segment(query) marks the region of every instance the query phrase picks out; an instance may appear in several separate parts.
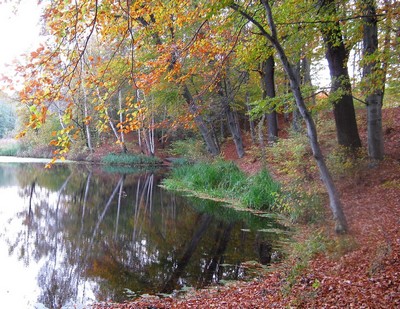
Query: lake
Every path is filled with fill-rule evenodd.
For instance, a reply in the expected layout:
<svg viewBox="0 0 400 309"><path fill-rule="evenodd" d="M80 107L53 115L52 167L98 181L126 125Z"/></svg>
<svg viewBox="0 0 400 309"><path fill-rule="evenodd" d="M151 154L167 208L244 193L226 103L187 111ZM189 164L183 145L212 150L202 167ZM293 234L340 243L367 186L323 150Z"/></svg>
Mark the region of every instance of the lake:
<svg viewBox="0 0 400 309"><path fill-rule="evenodd" d="M245 279L250 275L243 263L253 261L266 265L270 263L272 253L279 249L279 244L284 234L276 232L279 225L270 218L233 210L210 201L187 197L162 189L159 185L166 171L147 171L123 168L104 168L82 164L57 164L50 169L44 169L44 163L9 162L0 164L0 253L1 257L0 307L27 308L78 308L90 303L110 300L120 302L142 294L167 294L191 288L197 288L230 280Z"/></svg>

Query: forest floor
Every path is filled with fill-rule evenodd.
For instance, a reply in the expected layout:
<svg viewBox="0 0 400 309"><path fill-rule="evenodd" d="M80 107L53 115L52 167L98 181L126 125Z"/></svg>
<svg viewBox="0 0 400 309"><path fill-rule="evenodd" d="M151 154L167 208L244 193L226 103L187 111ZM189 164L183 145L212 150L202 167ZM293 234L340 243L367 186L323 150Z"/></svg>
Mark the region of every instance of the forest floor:
<svg viewBox="0 0 400 309"><path fill-rule="evenodd" d="M260 278L247 282L238 282L233 285L213 287L191 293L182 298L164 298L152 297L140 298L132 302L121 304L100 304L96 308L375 308L400 308L400 108L384 109L385 159L381 162L374 164L366 164L350 175L341 176L336 182L349 226L349 234L340 236L330 232L329 236L336 245L334 249L314 256L305 268L300 271L289 287L288 276L296 263L295 259L289 258L278 264L274 264L270 272ZM249 173L253 173L261 167L258 161L252 160L247 156L242 159L235 158L230 149L232 145L224 150L226 158L236 161L241 168ZM325 226L300 226L296 237L300 241L315 230L334 231L328 210ZM361 125L360 134L365 145L366 133Z"/></svg>

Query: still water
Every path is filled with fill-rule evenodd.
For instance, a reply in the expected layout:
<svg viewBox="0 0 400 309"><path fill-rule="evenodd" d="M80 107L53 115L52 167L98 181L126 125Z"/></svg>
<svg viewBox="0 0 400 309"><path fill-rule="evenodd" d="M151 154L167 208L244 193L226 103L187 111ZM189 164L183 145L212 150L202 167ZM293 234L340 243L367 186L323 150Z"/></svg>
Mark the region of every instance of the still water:
<svg viewBox="0 0 400 309"><path fill-rule="evenodd" d="M269 219L219 206L212 202L185 197L165 190L158 186L164 174L159 171L105 171L97 167L74 164L55 165L51 170L45 169L43 163L0 163L0 307L25 308L78 308L90 303L109 300L123 301L140 294L169 293L189 287L200 287L225 280L242 279L247 275L242 263L250 260L265 264L270 262L271 253L277 249L280 234L268 232L270 228L276 228L276 224Z"/></svg>

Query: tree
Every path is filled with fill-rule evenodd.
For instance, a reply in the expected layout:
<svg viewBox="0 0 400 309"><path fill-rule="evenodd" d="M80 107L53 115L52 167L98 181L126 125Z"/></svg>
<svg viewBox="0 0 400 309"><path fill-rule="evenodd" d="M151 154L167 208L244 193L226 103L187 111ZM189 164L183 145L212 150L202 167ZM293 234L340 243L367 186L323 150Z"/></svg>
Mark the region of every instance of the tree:
<svg viewBox="0 0 400 309"><path fill-rule="evenodd" d="M220 97L222 108L223 113L226 117L227 124L235 145L237 154L239 158L242 158L245 154L241 130L238 118L238 114L233 105L234 100L235 96L240 88L242 83L246 80L246 74L241 72L241 76L237 79L237 85L232 85L232 74L229 66L226 66L224 74L220 77L220 81L218 83L218 93Z"/></svg>
<svg viewBox="0 0 400 309"><path fill-rule="evenodd" d="M376 2L373 0L366 0L362 2L363 22L364 20L363 29L363 80L366 98L365 99L367 107L367 120L368 142L368 151L370 158L377 160L382 160L384 155L384 151L382 125L382 110L384 83L384 78L378 57L378 29L376 11Z"/></svg>
<svg viewBox="0 0 400 309"><path fill-rule="evenodd" d="M267 23L269 27L269 31L257 20L251 15L237 4L235 3L229 5L230 8L237 12L249 22L251 22L272 45L275 49L289 78L290 86L298 108L306 124L308 137L313 154L319 169L320 175L329 195L330 205L334 220L336 224L335 229L337 233L343 233L347 231L347 223L335 185L326 164L318 141L316 127L312 117L307 108L300 88L300 84L293 69L280 42L273 17L271 8L268 0L261 0L261 2Z"/></svg>
<svg viewBox="0 0 400 309"><path fill-rule="evenodd" d="M270 98L275 98L275 63L273 55L270 55L266 60L262 62L261 67L261 81L263 93L263 99ZM268 138L268 142L275 142L278 136L278 130L277 113L273 105L267 114Z"/></svg>
<svg viewBox="0 0 400 309"><path fill-rule="evenodd" d="M358 131L353 101L350 79L347 66L347 62L349 53L349 49L345 46L340 24L339 23L335 0L318 0L319 8L319 14L321 17L334 20L328 22L324 22L320 24L321 31L325 45L327 62L328 61L331 79L331 99L333 106L338 143L343 146L352 148L361 147L361 142Z"/></svg>

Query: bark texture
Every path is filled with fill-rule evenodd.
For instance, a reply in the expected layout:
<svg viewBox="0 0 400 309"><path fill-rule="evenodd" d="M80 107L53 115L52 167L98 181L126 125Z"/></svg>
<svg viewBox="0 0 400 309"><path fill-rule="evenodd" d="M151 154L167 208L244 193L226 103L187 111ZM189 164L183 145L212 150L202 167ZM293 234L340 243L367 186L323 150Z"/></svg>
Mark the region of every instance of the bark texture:
<svg viewBox="0 0 400 309"><path fill-rule="evenodd" d="M237 112L232 109L230 102L234 101L233 100L234 93L232 88L228 76L219 83L219 88L218 92L220 96L223 113L225 114L229 130L234 142L237 154L239 158L242 158L245 154L243 142L240 126L238 119Z"/></svg>
<svg viewBox="0 0 400 309"><path fill-rule="evenodd" d="M213 131L208 128L203 118L200 114L198 108L195 101L188 88L187 85L183 85L183 94L182 94L186 101L192 114L195 115L194 120L206 144L207 149L210 154L214 156L219 155L220 151L219 147L217 144Z"/></svg>
<svg viewBox="0 0 400 309"><path fill-rule="evenodd" d="M378 160L382 160L384 155L384 150L382 126L382 112L383 90L383 83L379 79L377 72L380 70L379 63L374 56L375 56L378 49L378 30L376 12L376 4L374 0L365 0L363 4L364 6L363 10L366 17L364 17L363 38L363 54L365 63L363 69L363 77L365 84L372 88L367 89L366 101L367 107L367 121L368 143L368 151L370 159Z"/></svg>
<svg viewBox="0 0 400 309"><path fill-rule="evenodd" d="M268 97L270 98L274 98L276 94L275 91L275 83L274 79L275 67L275 63L272 54L267 60L263 61L261 71L262 79L261 77L262 82L263 98L264 99ZM276 142L278 135L278 129L277 114L275 110L273 105L267 114L266 114L268 130L268 142Z"/></svg>
<svg viewBox="0 0 400 309"><path fill-rule="evenodd" d="M347 66L348 52L345 46L339 22L335 22L320 25L326 51L326 57L329 66L331 81L331 92L334 97L333 102L333 106L337 137L338 143L343 146L352 148L361 147L361 141L359 136L354 107L350 80ZM334 0L323 0L319 2L321 15L337 16L337 12Z"/></svg>

